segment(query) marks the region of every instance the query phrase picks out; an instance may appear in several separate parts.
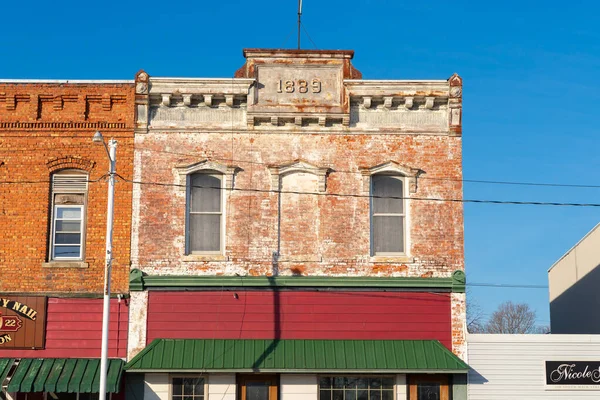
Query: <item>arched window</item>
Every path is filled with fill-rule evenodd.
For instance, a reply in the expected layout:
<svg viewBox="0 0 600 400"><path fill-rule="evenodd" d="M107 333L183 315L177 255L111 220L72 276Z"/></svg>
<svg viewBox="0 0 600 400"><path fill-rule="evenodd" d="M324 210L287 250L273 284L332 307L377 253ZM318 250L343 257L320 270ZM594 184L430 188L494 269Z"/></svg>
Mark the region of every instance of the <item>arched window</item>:
<svg viewBox="0 0 600 400"><path fill-rule="evenodd" d="M186 245L188 254L201 253L215 254L222 252L223 202L223 195L222 191L223 185L223 175L205 171L201 173L196 173L188 175L187 208L186 206L187 222L187 226Z"/></svg>
<svg viewBox="0 0 600 400"><path fill-rule="evenodd" d="M402 176L386 175L373 175L371 178L371 225L372 251L373 255L396 255L405 253L405 221L404 180Z"/></svg>
<svg viewBox="0 0 600 400"><path fill-rule="evenodd" d="M52 210L49 260L82 260L86 257L84 251L85 245L85 209L88 186L88 174L79 170L63 170L52 174Z"/></svg>

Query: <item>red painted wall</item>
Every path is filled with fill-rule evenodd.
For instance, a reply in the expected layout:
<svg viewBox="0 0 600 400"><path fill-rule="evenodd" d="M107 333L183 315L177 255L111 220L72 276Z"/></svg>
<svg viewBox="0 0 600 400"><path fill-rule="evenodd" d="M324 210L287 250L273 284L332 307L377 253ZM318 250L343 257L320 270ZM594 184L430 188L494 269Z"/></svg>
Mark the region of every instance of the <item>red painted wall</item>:
<svg viewBox="0 0 600 400"><path fill-rule="evenodd" d="M285 291L281 292L261 291L213 291L209 292L149 292L147 342L157 338L221 338L264 339L274 338L289 339L438 339L451 350L451 319L450 296L444 293L404 292L343 292Z"/></svg>
<svg viewBox="0 0 600 400"><path fill-rule="evenodd" d="M0 358L14 357L19 358L36 358L40 357L49 358L55 357L62 358L99 358L101 345L102 299L77 299L49 298L47 306L47 324L44 350L0 350ZM111 299L111 317L109 329L109 357L126 357L127 348L128 320L128 304L126 300Z"/></svg>

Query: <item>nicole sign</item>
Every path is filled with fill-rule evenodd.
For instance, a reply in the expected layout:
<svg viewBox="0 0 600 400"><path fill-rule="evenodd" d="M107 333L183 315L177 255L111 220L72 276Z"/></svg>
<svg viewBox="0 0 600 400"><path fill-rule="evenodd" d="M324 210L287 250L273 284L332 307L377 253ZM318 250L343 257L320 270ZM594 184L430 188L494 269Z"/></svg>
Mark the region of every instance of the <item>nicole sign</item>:
<svg viewBox="0 0 600 400"><path fill-rule="evenodd" d="M545 367L546 388L550 390L600 390L600 362L594 361L545 361Z"/></svg>

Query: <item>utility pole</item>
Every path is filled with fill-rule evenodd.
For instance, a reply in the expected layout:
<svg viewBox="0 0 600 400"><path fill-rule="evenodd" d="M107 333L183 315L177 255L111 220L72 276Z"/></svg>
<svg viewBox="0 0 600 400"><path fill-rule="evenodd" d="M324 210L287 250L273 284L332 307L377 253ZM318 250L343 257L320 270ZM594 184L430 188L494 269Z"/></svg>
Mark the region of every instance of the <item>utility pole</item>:
<svg viewBox="0 0 600 400"><path fill-rule="evenodd" d="M109 159L110 164L108 184L107 218L106 241L106 251L105 274L103 301L103 309L102 330L101 353L99 392L99 400L106 400L106 387L108 360L108 337L109 331L110 309L111 278L112 262L113 219L114 211L114 192L116 168L116 153L117 141L112 138L107 146L101 133L97 131L93 138L93 142L99 143L101 142L104 146Z"/></svg>

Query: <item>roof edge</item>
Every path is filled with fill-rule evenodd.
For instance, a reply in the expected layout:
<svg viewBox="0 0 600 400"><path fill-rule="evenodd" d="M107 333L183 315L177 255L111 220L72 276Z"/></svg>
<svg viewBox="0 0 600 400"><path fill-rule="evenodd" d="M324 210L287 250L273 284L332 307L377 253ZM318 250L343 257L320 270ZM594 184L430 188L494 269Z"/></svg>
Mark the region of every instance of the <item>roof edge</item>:
<svg viewBox="0 0 600 400"><path fill-rule="evenodd" d="M133 84L136 82L133 80L76 80L78 79L72 80L68 79L64 80L56 79L57 80L49 79L0 79L0 84L8 83L12 83L25 84L29 83L36 84L34 83L61 84Z"/></svg>
<svg viewBox="0 0 600 400"><path fill-rule="evenodd" d="M590 230L574 245L567 251L558 259L555 261L547 271L548 273L562 260L574 250L589 236L600 227L600 223L598 223Z"/></svg>
<svg viewBox="0 0 600 400"><path fill-rule="evenodd" d="M320 50L298 49L288 49L250 48L243 48L243 54L245 58L253 57L260 58L266 57L289 58L345 58L352 59L354 55L354 50Z"/></svg>
<svg viewBox="0 0 600 400"><path fill-rule="evenodd" d="M455 270L450 277L391 277L347 276L280 276L275 277L263 276L209 276L197 275L193 276L187 275L145 275L140 269L132 269L130 273L130 291L139 291L154 288L208 288L212 287L273 288L356 288L364 289L369 288L402 288L440 290L461 293L465 291L466 276L462 270Z"/></svg>

